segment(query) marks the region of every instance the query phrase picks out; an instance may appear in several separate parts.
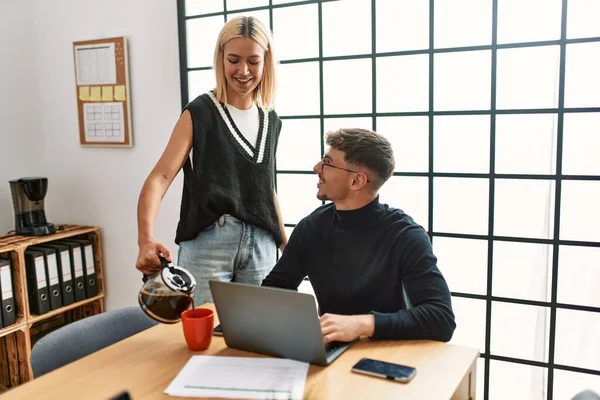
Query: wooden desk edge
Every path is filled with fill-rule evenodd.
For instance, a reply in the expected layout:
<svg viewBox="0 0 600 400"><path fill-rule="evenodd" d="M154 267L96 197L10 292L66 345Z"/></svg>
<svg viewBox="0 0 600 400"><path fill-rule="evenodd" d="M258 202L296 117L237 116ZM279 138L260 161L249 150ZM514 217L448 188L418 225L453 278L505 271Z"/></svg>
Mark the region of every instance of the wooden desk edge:
<svg viewBox="0 0 600 400"><path fill-rule="evenodd" d="M68 374L73 372L77 368L76 363L80 366L85 364L92 365L91 360L95 359L98 363L101 357L106 357L106 353L104 349L97 353L84 358L48 374L48 375L41 377L41 381L35 380L15 388L16 389L7 391L2 399L17 398L42 393L52 394L61 393L66 397L63 398L70 398L67 392L63 392L64 388L55 386L56 378L64 379ZM465 374L461 374L461 379L456 379L453 383L454 386L441 385L445 387L443 397L448 398L449 393L453 393L449 398L453 400L471 400L475 398L477 360L479 356L479 352L475 349L462 348L468 351L460 350L459 353L463 354L461 364L463 368L470 364L470 368L463 370ZM304 398L314 398L311 396L318 393L325 396L337 393L337 390L330 391L331 385L322 387L323 380L327 381L327 375L335 375L331 367L327 368L315 366L310 366L304 394ZM164 388L168 382L161 382L149 386L160 386L160 391L155 387L151 388L144 384L143 392L134 386L140 385L139 381L133 382L129 385L120 385L119 390L128 390L135 396L142 393L148 398L159 399L165 399L169 397L163 393ZM135 335L116 344L122 347L135 342ZM405 348L404 344L414 348L421 346L418 342L406 341L406 343L400 343L400 347ZM345 372L348 362L342 358L337 360L333 367L343 365ZM438 349L442 349L442 343L439 342L433 343L425 345L428 347L432 346ZM157 333L152 333L148 330L140 333L144 337L150 337ZM454 352L459 351L456 349L443 347L442 352ZM201 307L215 310L214 304L203 304ZM382 380L373 380L373 385L381 387ZM432 390L433 388L419 387L415 393L425 390ZM360 389L354 394L359 397L366 394ZM97 370L86 370L86 374L96 374ZM173 329L163 325L160 330L162 332L167 329ZM218 316L215 311L215 324L219 323ZM136 360L129 360L130 365L135 364ZM381 393L381 390L373 392L368 392L372 395L376 393ZM416 397L409 398L422 398L422 392ZM146 350L142 349L136 351L142 351L146 355ZM105 382L104 385L111 386L109 382ZM449 345L456 348L461 346ZM363 379L366 377L358 377L358 379ZM57 371L58 375L53 376ZM360 388L360 383L356 383ZM80 382L81 385L86 382ZM442 398L438 396L434 398ZM113 346L108 346L107 349Z"/></svg>
<svg viewBox="0 0 600 400"><path fill-rule="evenodd" d="M472 362L468 372L467 372L458 386L451 399L452 400L474 400L476 397L476 392L477 364L480 354L478 350Z"/></svg>

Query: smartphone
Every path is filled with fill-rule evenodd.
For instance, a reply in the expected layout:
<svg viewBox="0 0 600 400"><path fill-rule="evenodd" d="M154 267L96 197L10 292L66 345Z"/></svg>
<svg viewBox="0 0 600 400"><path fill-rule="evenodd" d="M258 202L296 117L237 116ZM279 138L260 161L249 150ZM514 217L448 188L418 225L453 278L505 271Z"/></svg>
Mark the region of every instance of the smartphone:
<svg viewBox="0 0 600 400"><path fill-rule="evenodd" d="M218 336L223 336L223 334L222 329L220 324L216 325L213 330L213 335Z"/></svg>
<svg viewBox="0 0 600 400"><path fill-rule="evenodd" d="M406 383L410 381L416 374L416 368L367 358L363 358L352 367L353 372L365 374L401 382Z"/></svg>

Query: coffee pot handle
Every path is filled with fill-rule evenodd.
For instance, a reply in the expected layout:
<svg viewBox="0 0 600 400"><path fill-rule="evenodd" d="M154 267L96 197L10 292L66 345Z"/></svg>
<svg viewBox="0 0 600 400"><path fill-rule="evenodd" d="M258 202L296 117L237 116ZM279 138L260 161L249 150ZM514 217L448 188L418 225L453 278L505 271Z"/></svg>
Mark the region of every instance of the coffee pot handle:
<svg viewBox="0 0 600 400"><path fill-rule="evenodd" d="M157 254L158 257L161 264L161 270L162 268L166 268L169 266L167 261L166 258L159 254ZM147 281L151 276L152 275L143 274L143 278L142 279L145 284Z"/></svg>

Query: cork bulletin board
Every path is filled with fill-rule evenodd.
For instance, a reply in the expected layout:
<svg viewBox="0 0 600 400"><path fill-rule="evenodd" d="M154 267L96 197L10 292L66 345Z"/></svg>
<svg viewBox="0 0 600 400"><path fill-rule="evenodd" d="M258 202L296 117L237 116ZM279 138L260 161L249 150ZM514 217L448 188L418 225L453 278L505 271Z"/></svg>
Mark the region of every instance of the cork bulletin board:
<svg viewBox="0 0 600 400"><path fill-rule="evenodd" d="M125 37L111 38L73 42L80 144L91 146L132 147L131 109L129 87L127 43Z"/></svg>

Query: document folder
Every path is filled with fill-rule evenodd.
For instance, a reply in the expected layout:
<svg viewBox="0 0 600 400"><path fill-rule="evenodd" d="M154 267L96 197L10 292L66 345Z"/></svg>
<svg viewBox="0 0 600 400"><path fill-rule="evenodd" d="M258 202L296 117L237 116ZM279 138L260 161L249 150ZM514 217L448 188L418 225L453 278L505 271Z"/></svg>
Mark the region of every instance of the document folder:
<svg viewBox="0 0 600 400"><path fill-rule="evenodd" d="M38 251L26 249L24 253L26 266L28 292L30 312L36 315L41 315L47 313L50 309L48 290L47 284L45 262L44 257L44 253Z"/></svg>
<svg viewBox="0 0 600 400"><path fill-rule="evenodd" d="M55 250L37 246L30 246L29 249L38 251L44 254L44 258L46 271L46 277L50 302L50 310L55 310L63 306L62 300L58 269L56 254Z"/></svg>
<svg viewBox="0 0 600 400"><path fill-rule="evenodd" d="M73 282L74 296L75 302L85 300L86 296L85 287L85 279L83 269L83 263L81 250L81 246L77 243L73 243L66 241L56 241L51 244L56 245L66 246L69 250L70 262Z"/></svg>
<svg viewBox="0 0 600 400"><path fill-rule="evenodd" d="M51 242L42 244L35 247L42 247L55 250L58 270L59 281L61 289L61 294L63 306L71 305L75 300L74 293L74 284L72 276L72 272L70 250L68 246Z"/></svg>
<svg viewBox="0 0 600 400"><path fill-rule="evenodd" d="M1 309L0 325L5 327L14 324L16 321L16 313L14 299L14 295L12 279L11 262L10 260L0 260L0 281L1 301L2 311Z"/></svg>
<svg viewBox="0 0 600 400"><path fill-rule="evenodd" d="M66 242L78 243L81 247L82 254L83 268L85 279L86 297L89 298L96 296L98 291L96 279L95 267L95 263L92 242L88 240L82 239L70 239Z"/></svg>

